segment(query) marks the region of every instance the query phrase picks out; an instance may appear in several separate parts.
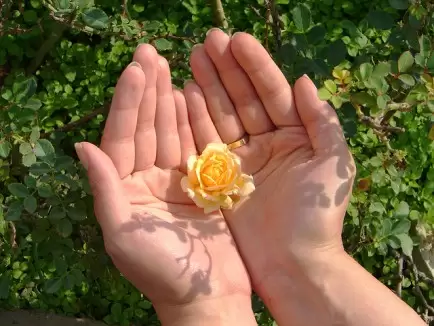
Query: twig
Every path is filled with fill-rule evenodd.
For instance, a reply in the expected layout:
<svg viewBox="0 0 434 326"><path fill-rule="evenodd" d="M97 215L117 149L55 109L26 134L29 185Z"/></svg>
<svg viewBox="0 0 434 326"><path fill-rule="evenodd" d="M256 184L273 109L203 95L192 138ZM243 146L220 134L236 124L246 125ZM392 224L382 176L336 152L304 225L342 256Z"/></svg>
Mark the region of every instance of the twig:
<svg viewBox="0 0 434 326"><path fill-rule="evenodd" d="M69 123L64 126L49 132L45 133L41 133L41 138L46 138L54 132L67 132L72 130L88 122L98 115L104 113L109 110L107 109L109 108L109 104L107 104L97 109L77 120L73 122Z"/></svg>
<svg viewBox="0 0 434 326"><path fill-rule="evenodd" d="M275 1L276 0L266 0L265 2L268 9L271 15L271 19L267 20L270 22L274 37L275 37L275 42L276 52L279 54L282 46L282 38L280 24L280 18Z"/></svg>
<svg viewBox="0 0 434 326"><path fill-rule="evenodd" d="M214 19L217 26L220 27L227 29L229 26L228 22L226 18L223 6L221 0L212 0L212 6L214 15Z"/></svg>
<svg viewBox="0 0 434 326"><path fill-rule="evenodd" d="M419 271L418 271L417 267L414 263L412 258L408 256L407 260L410 264L410 266L412 270L415 282L414 291L418 296L422 302L424 306L430 313L434 315L434 307L431 306L427 301L418 283L419 283L419 277L421 272Z"/></svg>
<svg viewBox="0 0 434 326"><path fill-rule="evenodd" d="M11 247L13 248L17 248L16 237L16 229L15 225L11 220L9 223L11 231L10 238Z"/></svg>
<svg viewBox="0 0 434 326"><path fill-rule="evenodd" d="M123 0L122 7L122 16L128 18L129 18L128 4L128 0Z"/></svg>
<svg viewBox="0 0 434 326"><path fill-rule="evenodd" d="M405 132L405 129L401 127L396 127L388 125L382 125L374 119L371 117L363 115L361 115L360 117L359 115L359 120L366 125L367 125L376 130L381 131L391 132L400 133Z"/></svg>
<svg viewBox="0 0 434 326"><path fill-rule="evenodd" d="M10 27L3 29L2 23L0 21L0 36L9 35L14 35L23 34L31 31L31 29L26 29L19 26L11 27Z"/></svg>
<svg viewBox="0 0 434 326"><path fill-rule="evenodd" d="M68 26L62 25L58 25L58 28L54 28L52 33L47 40L43 43L34 59L32 61L29 65L27 69L27 75L31 75L32 74L36 71L43 61L46 55L53 47L62 36L67 27Z"/></svg>
<svg viewBox="0 0 434 326"><path fill-rule="evenodd" d="M396 292L399 297L402 297L402 283L404 279L403 273L404 265L404 258L401 254L398 260L398 273L399 281L396 288Z"/></svg>

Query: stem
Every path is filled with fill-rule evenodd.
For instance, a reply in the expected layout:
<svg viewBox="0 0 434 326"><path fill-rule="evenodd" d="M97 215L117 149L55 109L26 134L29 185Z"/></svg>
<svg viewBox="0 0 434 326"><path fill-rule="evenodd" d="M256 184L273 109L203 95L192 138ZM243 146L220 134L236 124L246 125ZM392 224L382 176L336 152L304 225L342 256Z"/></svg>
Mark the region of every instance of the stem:
<svg viewBox="0 0 434 326"><path fill-rule="evenodd" d="M29 66L27 70L27 75L31 75L32 74L36 71L43 61L46 55L53 47L62 36L64 32L67 28L67 26L63 25L57 24L58 26L57 27L53 29L53 32L47 40L43 43L36 56L32 61Z"/></svg>
<svg viewBox="0 0 434 326"><path fill-rule="evenodd" d="M41 133L41 138L46 138L54 132L67 132L72 130L88 122L98 115L104 113L108 110L109 106L108 104L105 105L95 110L79 119L73 122L69 123L62 127L52 131L45 133Z"/></svg>
<svg viewBox="0 0 434 326"><path fill-rule="evenodd" d="M221 0L213 0L212 3L212 4L214 15L215 22L218 27L227 28L229 27L225 14L223 6Z"/></svg>

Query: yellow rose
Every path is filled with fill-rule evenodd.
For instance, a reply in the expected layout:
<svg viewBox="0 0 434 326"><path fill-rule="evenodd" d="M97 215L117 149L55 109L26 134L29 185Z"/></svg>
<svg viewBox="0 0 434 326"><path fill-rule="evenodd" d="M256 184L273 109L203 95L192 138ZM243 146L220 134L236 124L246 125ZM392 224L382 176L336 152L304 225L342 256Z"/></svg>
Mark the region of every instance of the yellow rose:
<svg viewBox="0 0 434 326"><path fill-rule="evenodd" d="M228 148L226 144L215 144L213 143L208 145L200 156L192 155L188 160L187 165L188 175L182 178L181 183L182 188L195 203L199 207L203 208L206 214L222 209L230 209L243 197L247 196L255 190L253 181L253 177L242 173L240 159L233 153Z"/></svg>

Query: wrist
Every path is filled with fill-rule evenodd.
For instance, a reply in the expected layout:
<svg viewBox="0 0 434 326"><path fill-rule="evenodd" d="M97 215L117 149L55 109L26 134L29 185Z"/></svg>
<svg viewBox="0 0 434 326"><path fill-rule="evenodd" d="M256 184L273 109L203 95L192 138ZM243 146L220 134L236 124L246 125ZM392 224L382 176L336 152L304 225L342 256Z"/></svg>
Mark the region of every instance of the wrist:
<svg viewBox="0 0 434 326"><path fill-rule="evenodd" d="M256 290L275 319L280 326L291 325L331 325L341 318L337 315L338 311L332 306L328 296L331 291L336 291L339 286L339 278L343 268L354 268L349 262L353 259L341 248L325 253L316 256L312 255L303 259L289 259L259 284ZM344 272L352 272L347 270Z"/></svg>
<svg viewBox="0 0 434 326"><path fill-rule="evenodd" d="M205 298L200 301L182 305L154 305L156 311L163 326L194 326L198 325L220 326L233 325L248 326L257 325L251 305L251 297L243 295L232 295L234 296L219 298Z"/></svg>

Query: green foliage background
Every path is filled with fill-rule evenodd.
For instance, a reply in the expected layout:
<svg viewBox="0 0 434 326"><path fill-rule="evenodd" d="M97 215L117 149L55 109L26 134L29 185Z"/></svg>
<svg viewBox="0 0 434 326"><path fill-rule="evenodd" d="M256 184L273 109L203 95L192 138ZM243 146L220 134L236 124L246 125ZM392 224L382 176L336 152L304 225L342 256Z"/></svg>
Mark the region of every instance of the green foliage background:
<svg viewBox="0 0 434 326"><path fill-rule="evenodd" d="M246 31L256 36L270 52L291 83L306 72L318 84L320 97L331 102L338 112L358 167L358 173L345 223L344 240L347 250L367 269L404 299L428 322L434 318L433 232L434 226L434 4L428 0L310 0L306 1L286 0L223 0L226 21L215 15L214 1L184 0L138 1L104 0L42 0L16 1L0 0L0 308L40 309L67 315L91 317L115 325L152 325L159 324L151 304L114 269L104 251L100 232L94 217L89 187L73 150L73 143L84 140L98 143L115 83L122 70L130 61L137 44L150 41L170 62L174 84L182 86L184 79L191 77L187 59L192 45L203 41L206 31L213 26L222 26L227 32ZM259 325L272 325L273 321L259 299L254 296L252 300Z"/></svg>

